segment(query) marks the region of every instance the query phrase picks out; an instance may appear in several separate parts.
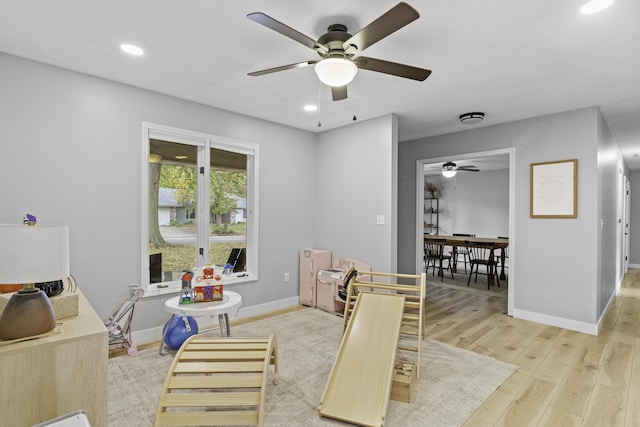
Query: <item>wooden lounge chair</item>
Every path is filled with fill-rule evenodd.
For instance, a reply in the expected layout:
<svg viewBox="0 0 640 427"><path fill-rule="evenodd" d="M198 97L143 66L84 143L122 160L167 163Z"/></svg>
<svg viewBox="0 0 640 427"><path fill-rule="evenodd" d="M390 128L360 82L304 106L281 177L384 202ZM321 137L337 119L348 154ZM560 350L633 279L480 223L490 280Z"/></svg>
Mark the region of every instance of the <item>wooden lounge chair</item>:
<svg viewBox="0 0 640 427"><path fill-rule="evenodd" d="M278 373L276 336L272 335L265 338L209 338L198 335L194 335L187 340L177 352L165 381L156 413L155 426L184 426L263 425L266 384L269 365L274 364L273 384L277 384Z"/></svg>

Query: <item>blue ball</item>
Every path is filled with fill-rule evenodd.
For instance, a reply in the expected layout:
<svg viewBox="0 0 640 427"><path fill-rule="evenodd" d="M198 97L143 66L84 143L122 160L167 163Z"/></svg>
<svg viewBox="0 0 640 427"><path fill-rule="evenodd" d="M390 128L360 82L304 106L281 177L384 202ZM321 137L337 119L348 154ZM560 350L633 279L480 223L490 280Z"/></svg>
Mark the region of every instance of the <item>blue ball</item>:
<svg viewBox="0 0 640 427"><path fill-rule="evenodd" d="M174 317L172 320L166 322L163 328L163 332L165 344L172 349L176 350L180 348L181 346L189 337L198 333L198 326L196 320L190 316L179 315Z"/></svg>

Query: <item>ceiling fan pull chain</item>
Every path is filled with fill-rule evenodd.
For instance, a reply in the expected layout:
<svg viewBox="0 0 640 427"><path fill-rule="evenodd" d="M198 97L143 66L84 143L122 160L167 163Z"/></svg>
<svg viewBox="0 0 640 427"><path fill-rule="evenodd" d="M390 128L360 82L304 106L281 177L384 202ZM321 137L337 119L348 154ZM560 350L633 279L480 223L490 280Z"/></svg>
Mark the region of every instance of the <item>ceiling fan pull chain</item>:
<svg viewBox="0 0 640 427"><path fill-rule="evenodd" d="M355 121L357 120L356 112L357 108L357 104L356 97L353 95L352 94L353 104L354 109L353 107L354 114L352 120ZM355 95L356 89L355 91L356 87L355 81L352 85L352 93L354 93Z"/></svg>
<svg viewBox="0 0 640 427"><path fill-rule="evenodd" d="M318 111L319 117L321 117L322 112L321 103L321 96L322 88L320 84L318 87ZM322 126L320 118L319 118L319 120L317 126L320 127Z"/></svg>

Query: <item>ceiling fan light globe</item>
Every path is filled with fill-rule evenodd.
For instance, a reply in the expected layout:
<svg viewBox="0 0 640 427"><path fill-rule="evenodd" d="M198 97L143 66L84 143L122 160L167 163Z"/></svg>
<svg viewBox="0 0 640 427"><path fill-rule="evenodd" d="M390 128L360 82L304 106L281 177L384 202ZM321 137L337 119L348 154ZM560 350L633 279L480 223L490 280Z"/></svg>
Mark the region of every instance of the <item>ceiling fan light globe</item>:
<svg viewBox="0 0 640 427"><path fill-rule="evenodd" d="M613 2L613 0L591 0L582 6L581 11L582 14L592 14L600 12L609 7Z"/></svg>
<svg viewBox="0 0 640 427"><path fill-rule="evenodd" d="M351 82L357 73L357 66L352 62L348 60L339 58L328 58L318 62L315 66L315 71L322 83L332 87L339 87L344 86Z"/></svg>
<svg viewBox="0 0 640 427"><path fill-rule="evenodd" d="M450 178L455 176L457 172L458 171L452 170L444 170L443 169L442 174L445 178Z"/></svg>

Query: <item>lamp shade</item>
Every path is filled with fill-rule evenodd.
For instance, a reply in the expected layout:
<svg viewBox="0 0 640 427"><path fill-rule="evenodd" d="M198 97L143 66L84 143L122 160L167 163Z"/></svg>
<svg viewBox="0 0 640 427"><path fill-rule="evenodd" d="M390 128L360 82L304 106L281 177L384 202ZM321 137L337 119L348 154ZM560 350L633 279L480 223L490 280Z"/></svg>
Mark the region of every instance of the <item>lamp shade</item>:
<svg viewBox="0 0 640 427"><path fill-rule="evenodd" d="M0 317L0 339L18 339L46 333L54 328L56 324L55 316L49 299L40 289L34 288L33 283L66 279L69 275L69 239L67 226L28 225L0 225L0 283L22 283L25 287L12 296Z"/></svg>
<svg viewBox="0 0 640 427"><path fill-rule="evenodd" d="M339 87L344 86L351 82L357 73L357 66L351 61L340 58L328 58L323 60L322 60L315 65L315 71L322 83L332 87Z"/></svg>
<svg viewBox="0 0 640 427"><path fill-rule="evenodd" d="M455 176L457 172L458 171L452 170L444 170L443 169L442 174L445 178L450 178Z"/></svg>
<svg viewBox="0 0 640 427"><path fill-rule="evenodd" d="M69 237L68 226L40 225L30 226L29 225L0 225L0 283L35 283L66 279L69 275Z"/></svg>

